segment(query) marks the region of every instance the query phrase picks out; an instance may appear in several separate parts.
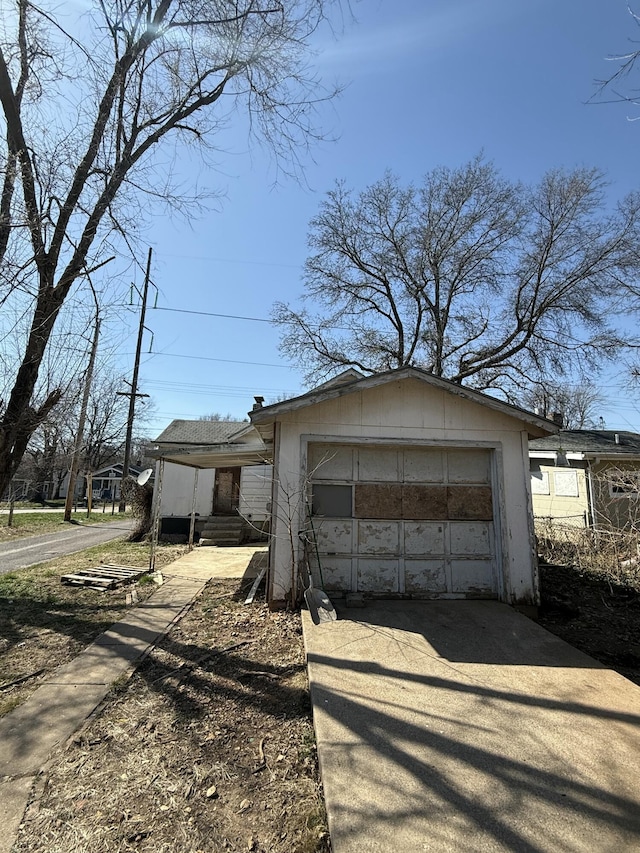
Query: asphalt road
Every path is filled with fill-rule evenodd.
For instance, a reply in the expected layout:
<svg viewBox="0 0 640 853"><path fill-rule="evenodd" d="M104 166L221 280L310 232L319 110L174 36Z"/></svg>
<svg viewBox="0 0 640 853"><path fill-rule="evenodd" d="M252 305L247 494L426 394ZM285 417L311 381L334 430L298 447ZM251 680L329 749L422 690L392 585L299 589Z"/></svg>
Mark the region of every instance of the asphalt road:
<svg viewBox="0 0 640 853"><path fill-rule="evenodd" d="M124 536L131 530L132 520L122 519L117 521L103 524L75 526L66 526L58 532L33 536L11 542L0 543L0 574L27 567L57 557L83 550L86 548Z"/></svg>

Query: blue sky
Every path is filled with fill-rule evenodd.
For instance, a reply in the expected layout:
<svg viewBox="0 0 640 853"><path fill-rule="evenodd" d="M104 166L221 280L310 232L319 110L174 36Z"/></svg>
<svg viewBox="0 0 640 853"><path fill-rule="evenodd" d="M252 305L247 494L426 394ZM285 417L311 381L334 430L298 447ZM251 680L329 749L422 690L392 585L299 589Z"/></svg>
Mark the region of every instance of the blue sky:
<svg viewBox="0 0 640 853"><path fill-rule="evenodd" d="M336 37L326 30L318 39L317 68L328 83L337 78L348 86L341 97L322 111L322 125L339 139L315 147L306 167L306 186L290 180L274 184L275 170L267 151L249 147L242 131L229 133L217 170L204 174L193 164L185 168L185 180L196 178L225 194L212 211L189 223L165 217L152 217L147 237L154 250L153 279L159 290L158 310L149 310L146 324L153 332L153 354L144 354L140 374L141 389L153 396L156 412L146 431L154 436L174 418L194 418L215 411L243 419L257 393L269 400L304 390L301 374L278 355L278 331L267 322L274 300L294 301L301 292L301 273L306 254L307 224L337 177L360 189L378 179L388 167L406 181L415 180L437 165L459 166L481 150L510 179L536 182L549 167L597 166L608 174L612 200L639 186L640 123L633 122L634 107L622 104L596 105L587 103L595 90L594 80L608 76L616 68L606 57L626 51L640 31L635 29L625 0L363 0L352 5L358 22L336 22ZM601 413L608 428L640 430L640 392L625 391L623 369L617 368L605 378L607 403ZM253 320L182 314L168 308L257 318ZM135 316L131 313L130 355L135 345Z"/></svg>

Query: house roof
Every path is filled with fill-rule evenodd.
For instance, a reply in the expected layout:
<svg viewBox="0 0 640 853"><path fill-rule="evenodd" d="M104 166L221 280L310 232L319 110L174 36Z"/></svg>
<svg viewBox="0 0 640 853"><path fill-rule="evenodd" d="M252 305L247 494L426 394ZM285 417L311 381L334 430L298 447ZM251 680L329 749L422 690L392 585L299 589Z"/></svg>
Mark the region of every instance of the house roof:
<svg viewBox="0 0 640 853"><path fill-rule="evenodd" d="M169 425L153 442L158 444L199 445L209 445L226 443L237 437L251 428L251 424L241 421L226 421L184 420L178 419L172 421Z"/></svg>
<svg viewBox="0 0 640 853"><path fill-rule="evenodd" d="M618 457L633 457L640 456L640 434L623 431L593 430L562 430L555 436L549 436L533 439L529 444L529 450L539 456L541 452L547 451L554 453L561 449L564 453L581 454L584 458L613 456Z"/></svg>
<svg viewBox="0 0 640 853"><path fill-rule="evenodd" d="M454 383L415 367L405 367L368 376L364 376L352 370L346 371L328 382L298 397L254 410L248 414L265 439L267 431L259 426L272 424L281 415L345 395L404 379L414 379L515 418L527 424L531 437L558 433L558 426L548 419L507 403L471 388Z"/></svg>
<svg viewBox="0 0 640 853"><path fill-rule="evenodd" d="M253 424L242 421L208 421L174 420L155 440L148 452L151 456L164 459L174 463L203 469L261 464L269 460L265 453L264 445Z"/></svg>

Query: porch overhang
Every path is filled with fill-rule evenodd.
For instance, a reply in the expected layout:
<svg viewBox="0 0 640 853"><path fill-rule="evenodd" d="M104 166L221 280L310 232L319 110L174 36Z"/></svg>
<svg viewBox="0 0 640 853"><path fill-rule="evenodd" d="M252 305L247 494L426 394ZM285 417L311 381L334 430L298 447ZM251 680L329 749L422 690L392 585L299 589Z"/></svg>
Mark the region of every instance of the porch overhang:
<svg viewBox="0 0 640 853"><path fill-rule="evenodd" d="M242 467L263 464L272 462L272 454L263 446L234 445L229 444L214 447L210 446L178 446L172 448L157 446L149 450L149 455L157 459L163 459L167 462L194 468L203 469L234 467Z"/></svg>

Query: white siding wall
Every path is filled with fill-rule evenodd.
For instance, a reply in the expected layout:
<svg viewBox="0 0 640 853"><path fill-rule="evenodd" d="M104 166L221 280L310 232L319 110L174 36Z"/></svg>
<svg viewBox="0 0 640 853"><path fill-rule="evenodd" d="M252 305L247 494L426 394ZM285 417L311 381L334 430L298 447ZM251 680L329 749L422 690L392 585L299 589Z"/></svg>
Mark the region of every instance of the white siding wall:
<svg viewBox="0 0 640 853"><path fill-rule="evenodd" d="M273 470L271 465L244 466L241 475L240 498L240 514L255 524L263 522L268 518L268 505L271 500Z"/></svg>
<svg viewBox="0 0 640 853"><path fill-rule="evenodd" d="M240 513L255 523L264 521L268 515L268 504L271 499L272 477L272 468L269 464L243 467L241 477ZM161 516L186 516L191 515L195 474L196 469L165 461L162 487ZM199 469L196 502L196 513L202 516L208 516L211 512L213 504L213 492L215 480L215 469ZM158 476L159 462L156 468L156 483Z"/></svg>

